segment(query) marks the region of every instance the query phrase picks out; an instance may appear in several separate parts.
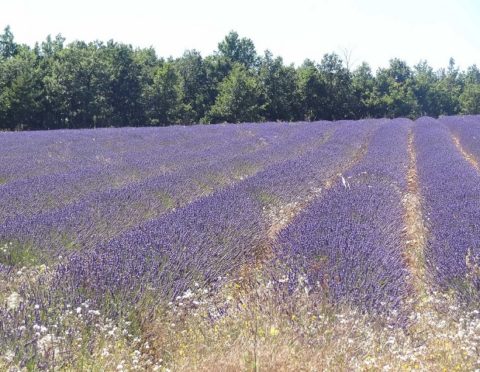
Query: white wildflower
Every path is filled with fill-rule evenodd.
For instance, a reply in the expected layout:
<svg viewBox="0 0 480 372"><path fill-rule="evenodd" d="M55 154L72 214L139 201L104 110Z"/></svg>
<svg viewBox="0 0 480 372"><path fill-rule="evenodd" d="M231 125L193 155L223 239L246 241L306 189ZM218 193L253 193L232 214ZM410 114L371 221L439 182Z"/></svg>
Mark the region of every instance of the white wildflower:
<svg viewBox="0 0 480 372"><path fill-rule="evenodd" d="M8 363L14 362L13 361L15 357L15 353L11 350L7 350L4 354L3 359Z"/></svg>
<svg viewBox="0 0 480 372"><path fill-rule="evenodd" d="M9 310L13 310L17 309L21 302L22 302L22 298L21 297L17 292L14 292L10 294L10 295L7 299L7 306Z"/></svg>
<svg viewBox="0 0 480 372"><path fill-rule="evenodd" d="M187 289L187 291L185 291L182 297L183 299L187 299L193 297L194 294L193 293L190 289Z"/></svg>
<svg viewBox="0 0 480 372"><path fill-rule="evenodd" d="M54 343L54 339L53 335L49 334L47 334L39 340L37 342L37 346L40 352L44 354L47 354L52 348Z"/></svg>

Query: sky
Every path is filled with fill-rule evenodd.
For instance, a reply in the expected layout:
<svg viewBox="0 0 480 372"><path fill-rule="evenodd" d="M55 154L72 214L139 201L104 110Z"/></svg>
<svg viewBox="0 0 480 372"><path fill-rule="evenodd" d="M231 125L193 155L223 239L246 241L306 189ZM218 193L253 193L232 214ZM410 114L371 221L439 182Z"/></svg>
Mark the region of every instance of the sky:
<svg viewBox="0 0 480 372"><path fill-rule="evenodd" d="M435 68L446 67L451 56L462 69L474 64L480 65L480 1L474 0L243 0L176 0L172 1L156 0L83 0L79 1L63 0L0 0L0 28L10 25L17 42L32 45L37 41L42 41L50 34L54 36L60 33L66 38L67 43L76 40L94 41L112 39L130 44L136 47L154 47L160 57L181 56L186 49L196 49L205 56L214 52L218 44L230 30L236 30L241 36L251 38L260 54L266 49L284 58L285 63L301 64L306 57L319 62L325 53L335 52L343 57L346 53L350 55L350 64L353 68L363 61L368 62L373 68L386 67L391 58L398 57L413 65L422 60L426 60Z"/></svg>

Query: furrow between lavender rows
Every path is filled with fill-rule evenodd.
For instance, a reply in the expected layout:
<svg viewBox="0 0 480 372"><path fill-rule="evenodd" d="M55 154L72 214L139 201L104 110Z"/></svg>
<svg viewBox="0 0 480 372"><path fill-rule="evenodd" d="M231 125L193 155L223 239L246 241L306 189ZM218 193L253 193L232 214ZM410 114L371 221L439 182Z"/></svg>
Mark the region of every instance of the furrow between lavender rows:
<svg viewBox="0 0 480 372"><path fill-rule="evenodd" d="M429 118L418 119L415 126L415 141L418 157L418 171L423 201L423 207L427 225L428 235L425 256L427 271L435 288L456 294L461 301L469 302L478 301L480 290L480 247L479 243L480 229L480 175L456 147L449 130L441 121ZM467 138L462 135L463 140Z"/></svg>
<svg viewBox="0 0 480 372"><path fill-rule="evenodd" d="M209 194L220 188L240 182L269 166L293 157L297 157L312 147L321 146L329 137L336 126L325 123L312 124L308 133L303 130L292 133L288 138L260 151L244 154L234 152L235 148L231 149L229 155L225 154L222 161L216 161L196 167L192 166L185 171L150 179L119 189L113 189L91 195L72 205L56 210L31 217L9 219L0 229L0 241L14 241L18 249L26 249L33 250L33 255L47 248L50 253L64 250L63 255L68 254L65 248L81 248L94 245L107 240L119 233L176 208L183 206ZM214 158L221 158L221 154L215 154Z"/></svg>
<svg viewBox="0 0 480 372"><path fill-rule="evenodd" d="M403 199L407 191L408 145L408 134L413 122L405 119L393 121L376 132L363 159L351 169L317 200L301 213L280 234L275 249L277 265L283 268L281 282L288 282L292 289L301 281L307 284L307 288L321 298L337 303L350 303L371 311L397 310L410 292L409 271L403 258L405 248Z"/></svg>
<svg viewBox="0 0 480 372"><path fill-rule="evenodd" d="M341 122L329 141L299 157L269 167L243 182L224 189L157 219L148 222L119 236L108 243L72 255L68 262L58 267L56 281L63 284L61 290L72 294L72 302L83 301L87 298L102 302L129 303L151 290L159 301L171 299L182 293L196 282L206 285L214 283L218 278L234 273L244 265L253 263L263 251L270 248L271 241L268 235L270 224L269 216L272 209L291 202L309 194L313 185L320 185L327 179L337 174L339 169L359 152L373 132L384 125L385 120L363 122Z"/></svg>

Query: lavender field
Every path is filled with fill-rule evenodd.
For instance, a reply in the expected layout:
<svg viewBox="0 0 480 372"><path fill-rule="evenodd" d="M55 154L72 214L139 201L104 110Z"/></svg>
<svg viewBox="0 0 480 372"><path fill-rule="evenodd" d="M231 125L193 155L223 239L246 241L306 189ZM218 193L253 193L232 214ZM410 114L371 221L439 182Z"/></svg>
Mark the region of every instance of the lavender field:
<svg viewBox="0 0 480 372"><path fill-rule="evenodd" d="M189 126L0 133L0 370L206 370L480 370L480 116L451 117L408 119Z"/></svg>

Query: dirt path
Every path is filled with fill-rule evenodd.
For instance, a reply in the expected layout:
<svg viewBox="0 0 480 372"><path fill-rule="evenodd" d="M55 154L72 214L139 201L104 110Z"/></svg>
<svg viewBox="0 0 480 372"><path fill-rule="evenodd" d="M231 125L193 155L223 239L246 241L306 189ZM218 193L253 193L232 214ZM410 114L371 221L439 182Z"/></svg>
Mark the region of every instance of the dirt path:
<svg viewBox="0 0 480 372"><path fill-rule="evenodd" d="M413 286L415 296L420 297L427 295L427 290L424 253L426 242L426 230L422 213L421 198L417 170L417 165L416 154L414 144L414 136L411 128L408 135L408 146L409 164L407 174L407 192L403 199L404 211L406 244L406 248L404 256L411 275L411 282Z"/></svg>

